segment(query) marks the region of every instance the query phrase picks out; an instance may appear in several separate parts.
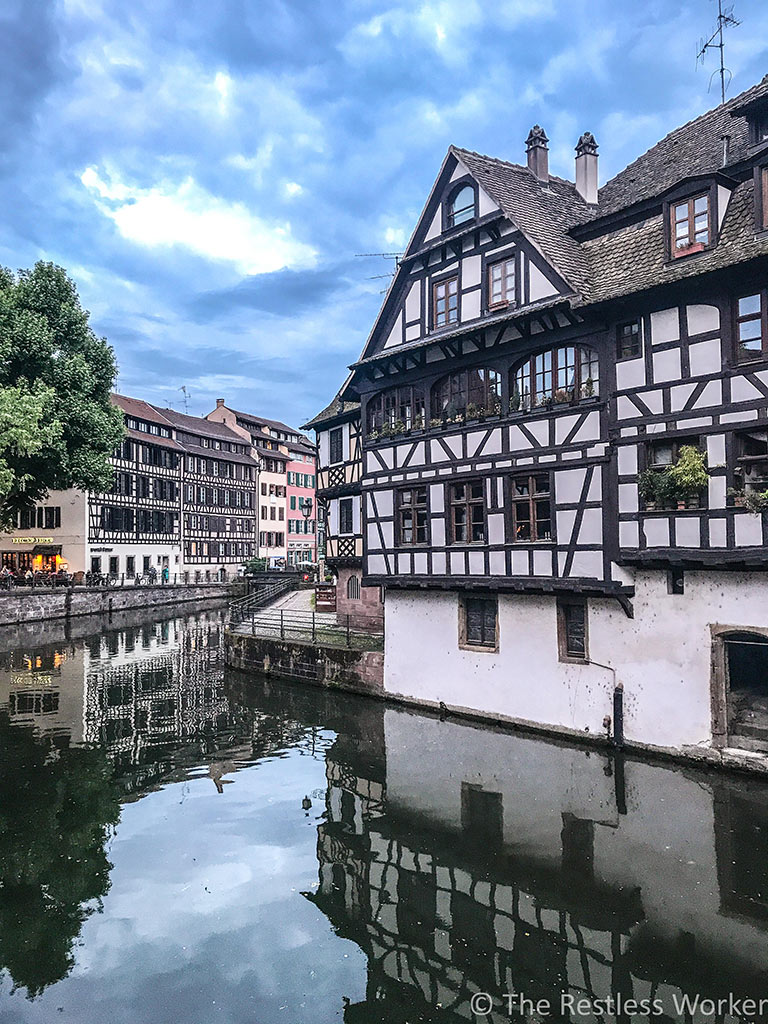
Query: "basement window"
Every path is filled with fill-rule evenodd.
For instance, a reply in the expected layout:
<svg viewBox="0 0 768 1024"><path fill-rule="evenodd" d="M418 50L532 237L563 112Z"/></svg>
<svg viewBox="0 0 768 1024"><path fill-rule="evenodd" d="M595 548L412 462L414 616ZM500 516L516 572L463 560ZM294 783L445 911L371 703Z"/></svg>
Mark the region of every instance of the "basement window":
<svg viewBox="0 0 768 1024"><path fill-rule="evenodd" d="M563 662L588 662L588 623L587 604L586 599L575 597L559 598L557 602L557 615L559 660Z"/></svg>
<svg viewBox="0 0 768 1024"><path fill-rule="evenodd" d="M498 597L466 597L460 598L459 631L459 648L464 649L492 651L498 651Z"/></svg>

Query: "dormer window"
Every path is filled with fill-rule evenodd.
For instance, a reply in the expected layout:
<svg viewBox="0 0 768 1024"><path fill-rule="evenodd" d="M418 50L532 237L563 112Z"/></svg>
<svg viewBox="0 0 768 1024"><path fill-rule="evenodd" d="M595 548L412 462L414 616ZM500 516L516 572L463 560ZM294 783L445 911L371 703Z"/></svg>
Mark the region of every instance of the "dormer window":
<svg viewBox="0 0 768 1024"><path fill-rule="evenodd" d="M456 192L448 205L447 218L447 227L452 228L474 219L476 215L475 206L475 190L469 185L464 185Z"/></svg>
<svg viewBox="0 0 768 1024"><path fill-rule="evenodd" d="M710 195L709 192L671 204L671 226L672 256L677 257L700 251L710 244L711 231L710 218Z"/></svg>

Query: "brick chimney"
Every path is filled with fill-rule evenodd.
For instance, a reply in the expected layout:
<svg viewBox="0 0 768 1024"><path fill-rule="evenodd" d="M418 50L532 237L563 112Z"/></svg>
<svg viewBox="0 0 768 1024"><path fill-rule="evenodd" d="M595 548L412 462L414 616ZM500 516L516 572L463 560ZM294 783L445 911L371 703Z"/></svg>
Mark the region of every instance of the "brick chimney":
<svg viewBox="0 0 768 1024"><path fill-rule="evenodd" d="M223 398L217 398L216 403L216 407L219 408L225 405L225 399Z"/></svg>
<svg viewBox="0 0 768 1024"><path fill-rule="evenodd" d="M575 172L575 179L576 189L585 201L590 204L598 204L598 145L592 133L586 131L580 138L576 147Z"/></svg>
<svg viewBox="0 0 768 1024"><path fill-rule="evenodd" d="M527 153L527 166L540 181L547 182L549 178L548 167L548 139L544 131L539 125L535 125L531 130L526 141Z"/></svg>

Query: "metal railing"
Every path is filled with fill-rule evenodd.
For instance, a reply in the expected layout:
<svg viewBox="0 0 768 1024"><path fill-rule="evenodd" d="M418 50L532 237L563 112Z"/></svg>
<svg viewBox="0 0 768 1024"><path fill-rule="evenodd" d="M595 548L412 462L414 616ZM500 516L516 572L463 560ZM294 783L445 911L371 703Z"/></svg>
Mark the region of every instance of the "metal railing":
<svg viewBox="0 0 768 1024"><path fill-rule="evenodd" d="M244 614L240 620L241 630L254 636L310 644L359 650L383 650L385 636L379 632L362 632L352 629L350 615L338 617L331 613L304 612L281 608L277 609L253 607L249 614Z"/></svg>
<svg viewBox="0 0 768 1024"><path fill-rule="evenodd" d="M0 591L27 591L35 589L86 588L113 588L143 586L193 586L207 584L211 585L243 581L246 577L236 573L207 570L192 570L179 573L171 573L164 579L161 571L153 575L146 573L127 574L93 573L62 574L58 573L36 573L30 577L0 576Z"/></svg>
<svg viewBox="0 0 768 1024"><path fill-rule="evenodd" d="M248 619L258 610L272 603L283 594L296 587L296 579L289 577L271 582L267 582L253 590L247 596L231 602L229 610L230 624L236 626Z"/></svg>

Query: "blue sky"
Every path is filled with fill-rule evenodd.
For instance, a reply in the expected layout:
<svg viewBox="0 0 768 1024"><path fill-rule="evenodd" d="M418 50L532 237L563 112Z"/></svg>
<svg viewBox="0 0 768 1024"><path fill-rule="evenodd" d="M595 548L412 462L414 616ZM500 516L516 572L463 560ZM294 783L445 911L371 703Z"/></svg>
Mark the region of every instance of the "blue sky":
<svg viewBox="0 0 768 1024"><path fill-rule="evenodd" d="M497 0L493 5L479 0L145 0L4 0L0 14L0 166L2 206L0 262L11 267L28 266L41 257L64 265L76 280L96 330L115 346L120 366L120 391L183 410L182 384L191 396L189 412L204 414L223 396L232 405L298 424L325 405L358 355L378 310L391 261L355 254L396 251L404 246L450 143L522 163L526 133L536 121L549 133L552 171L573 178L573 148L582 130L592 130L600 145L601 180L605 180L672 128L717 104L717 83L707 92L714 54L703 71L694 61L696 45L714 26L715 0ZM763 0L738 0L735 13L744 23L728 35L727 62L734 74L731 96L768 72L768 7Z"/></svg>

